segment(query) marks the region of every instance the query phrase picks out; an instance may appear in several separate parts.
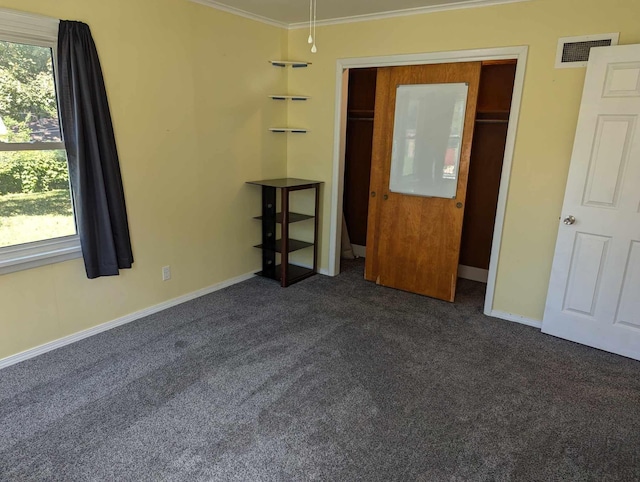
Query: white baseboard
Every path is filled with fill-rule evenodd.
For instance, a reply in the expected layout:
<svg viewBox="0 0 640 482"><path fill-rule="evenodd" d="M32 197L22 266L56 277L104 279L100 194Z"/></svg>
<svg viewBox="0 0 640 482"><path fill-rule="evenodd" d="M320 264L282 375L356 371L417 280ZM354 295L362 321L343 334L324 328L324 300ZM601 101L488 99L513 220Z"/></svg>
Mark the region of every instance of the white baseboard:
<svg viewBox="0 0 640 482"><path fill-rule="evenodd" d="M96 326L41 345L2 359L0 359L0 369L10 366L95 335L132 322L167 309L250 279L254 276L256 272L251 272L184 295L138 311ZM515 322L538 328L542 328L542 322L514 314L493 310L488 315L493 317ZM327 270L321 269L318 274L329 275Z"/></svg>
<svg viewBox="0 0 640 482"><path fill-rule="evenodd" d="M487 283L489 271L485 269L482 269L463 265L459 265L458 270L458 277L461 278L484 283Z"/></svg>
<svg viewBox="0 0 640 482"><path fill-rule="evenodd" d="M522 324L540 329L542 328L542 321L537 320L518 315L500 311L493 310L487 315L489 316Z"/></svg>
<svg viewBox="0 0 640 482"><path fill-rule="evenodd" d="M359 258L366 258L366 246L357 245L352 243L352 247L354 255Z"/></svg>
<svg viewBox="0 0 640 482"><path fill-rule="evenodd" d="M56 349L131 322L206 295L247 280L252 278L256 272L251 272L216 284L135 312L116 319L33 348L10 356L0 360L0 369L10 366Z"/></svg>

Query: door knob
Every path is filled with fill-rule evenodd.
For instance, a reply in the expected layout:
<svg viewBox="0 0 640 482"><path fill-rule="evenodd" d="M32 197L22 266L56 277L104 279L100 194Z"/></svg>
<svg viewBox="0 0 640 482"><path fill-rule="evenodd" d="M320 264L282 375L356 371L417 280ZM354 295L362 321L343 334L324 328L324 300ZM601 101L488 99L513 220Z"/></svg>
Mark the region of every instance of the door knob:
<svg viewBox="0 0 640 482"><path fill-rule="evenodd" d="M388 200L388 196L386 193L383 197L384 200Z"/></svg>
<svg viewBox="0 0 640 482"><path fill-rule="evenodd" d="M371 192L371 197L376 197L376 192Z"/></svg>
<svg viewBox="0 0 640 482"><path fill-rule="evenodd" d="M563 220L564 224L567 225L571 225L575 224L576 220L576 218L572 215L569 216Z"/></svg>

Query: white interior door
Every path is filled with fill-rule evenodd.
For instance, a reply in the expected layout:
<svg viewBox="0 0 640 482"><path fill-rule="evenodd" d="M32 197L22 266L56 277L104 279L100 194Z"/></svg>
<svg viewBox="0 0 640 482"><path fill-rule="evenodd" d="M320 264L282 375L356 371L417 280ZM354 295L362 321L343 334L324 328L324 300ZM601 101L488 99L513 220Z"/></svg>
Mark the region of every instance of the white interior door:
<svg viewBox="0 0 640 482"><path fill-rule="evenodd" d="M640 45L593 48L589 62L554 259L542 330L549 334L640 360Z"/></svg>

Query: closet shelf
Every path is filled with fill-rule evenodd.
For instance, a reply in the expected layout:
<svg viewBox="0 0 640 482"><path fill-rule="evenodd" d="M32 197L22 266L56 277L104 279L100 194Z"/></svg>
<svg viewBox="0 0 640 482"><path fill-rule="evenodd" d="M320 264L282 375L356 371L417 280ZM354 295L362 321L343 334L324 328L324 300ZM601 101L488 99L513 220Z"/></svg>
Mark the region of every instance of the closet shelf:
<svg viewBox="0 0 640 482"><path fill-rule="evenodd" d="M280 127L271 127L273 128L269 128L269 131L277 133L288 133L286 132L295 133L307 133L308 129L304 128L300 128Z"/></svg>
<svg viewBox="0 0 640 482"><path fill-rule="evenodd" d="M284 100L301 101L305 101L310 99L310 97L309 96L299 95L269 95L269 97L273 100Z"/></svg>
<svg viewBox="0 0 640 482"><path fill-rule="evenodd" d="M312 64L310 63L312 62L300 61L275 60L270 60L269 62L274 66L279 67L286 68L284 67L290 66L293 68L305 68Z"/></svg>

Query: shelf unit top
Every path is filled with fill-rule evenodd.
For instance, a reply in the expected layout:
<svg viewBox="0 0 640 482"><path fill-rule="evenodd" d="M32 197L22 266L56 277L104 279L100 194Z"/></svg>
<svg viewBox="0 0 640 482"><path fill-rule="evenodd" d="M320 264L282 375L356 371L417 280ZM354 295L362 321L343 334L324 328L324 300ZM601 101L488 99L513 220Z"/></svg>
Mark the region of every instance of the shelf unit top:
<svg viewBox="0 0 640 482"><path fill-rule="evenodd" d="M324 183L321 181L308 180L295 178L281 178L279 179L262 180L256 181L250 181L246 183L248 184L257 185L270 187L281 188L287 188L307 186L311 187L317 185Z"/></svg>
<svg viewBox="0 0 640 482"><path fill-rule="evenodd" d="M312 64L311 62L301 61L278 60L271 60L269 61L273 66L280 67L285 67L290 66L293 68L305 68Z"/></svg>

